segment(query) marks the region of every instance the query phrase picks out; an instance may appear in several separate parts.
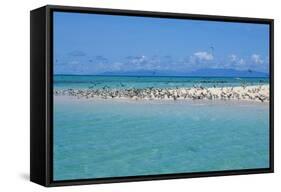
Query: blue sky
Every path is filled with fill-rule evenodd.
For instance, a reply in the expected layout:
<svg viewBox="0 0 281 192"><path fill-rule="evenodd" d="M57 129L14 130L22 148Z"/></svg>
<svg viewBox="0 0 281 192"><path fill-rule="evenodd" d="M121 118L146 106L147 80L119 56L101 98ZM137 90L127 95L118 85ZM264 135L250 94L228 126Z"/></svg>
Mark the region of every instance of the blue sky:
<svg viewBox="0 0 281 192"><path fill-rule="evenodd" d="M191 72L199 69L212 68L218 68L244 70L250 70L268 73L269 63L269 25L226 22L204 21L139 17L117 16L77 13L54 12L54 74L101 74L105 72L148 71L172 71Z"/></svg>

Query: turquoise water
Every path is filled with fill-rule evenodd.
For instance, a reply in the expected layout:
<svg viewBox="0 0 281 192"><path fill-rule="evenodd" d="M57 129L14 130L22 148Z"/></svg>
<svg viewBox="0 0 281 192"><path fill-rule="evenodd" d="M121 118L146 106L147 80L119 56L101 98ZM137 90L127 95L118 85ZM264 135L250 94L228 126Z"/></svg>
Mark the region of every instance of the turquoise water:
<svg viewBox="0 0 281 192"><path fill-rule="evenodd" d="M269 103L260 103L221 101L139 101L78 99L73 97L56 96L54 100L54 180L64 180L111 177L158 174L192 172L262 168L269 168Z"/></svg>
<svg viewBox="0 0 281 192"><path fill-rule="evenodd" d="M196 86L211 87L215 86L218 87L228 87L246 85L260 85L269 83L269 78L245 78L223 77L153 77L121 76L86 76L64 75L54 75L54 86L56 89L71 88L90 88L94 89L106 87L107 88L145 88L152 87L165 88L188 87Z"/></svg>

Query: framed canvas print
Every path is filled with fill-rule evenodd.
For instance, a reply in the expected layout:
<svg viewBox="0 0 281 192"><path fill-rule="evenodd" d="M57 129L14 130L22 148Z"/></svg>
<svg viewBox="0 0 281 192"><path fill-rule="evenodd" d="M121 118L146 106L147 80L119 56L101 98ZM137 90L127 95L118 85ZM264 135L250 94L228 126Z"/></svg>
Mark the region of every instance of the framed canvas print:
<svg viewBox="0 0 281 192"><path fill-rule="evenodd" d="M31 11L31 116L30 175L31 181L46 186L53 186L100 183L215 176L273 172L273 20L269 19L217 16L91 8L56 6L50 5Z"/></svg>

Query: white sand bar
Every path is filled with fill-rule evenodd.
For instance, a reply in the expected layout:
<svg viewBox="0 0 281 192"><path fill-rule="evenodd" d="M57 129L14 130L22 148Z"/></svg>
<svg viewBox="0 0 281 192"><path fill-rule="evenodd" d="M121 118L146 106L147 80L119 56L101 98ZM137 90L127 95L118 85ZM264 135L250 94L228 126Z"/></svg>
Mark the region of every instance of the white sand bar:
<svg viewBox="0 0 281 192"><path fill-rule="evenodd" d="M98 98L107 99L120 98L140 100L142 99L151 100L178 100L191 99L195 100L199 99L212 100L243 100L263 102L269 102L270 97L269 94L269 85L259 85L255 86L245 86L235 87L213 88L196 87L188 88L141 88L119 89L103 89L105 88L97 89L72 89L54 90L54 95L59 96L63 95L66 96L74 96L80 98Z"/></svg>

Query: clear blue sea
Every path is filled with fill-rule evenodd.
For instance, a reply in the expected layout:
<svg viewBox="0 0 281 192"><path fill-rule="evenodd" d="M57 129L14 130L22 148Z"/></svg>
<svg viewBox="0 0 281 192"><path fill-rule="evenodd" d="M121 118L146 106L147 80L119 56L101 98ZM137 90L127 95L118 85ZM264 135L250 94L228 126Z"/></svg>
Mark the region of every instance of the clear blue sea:
<svg viewBox="0 0 281 192"><path fill-rule="evenodd" d="M269 167L269 103L238 101L133 101L105 99L77 99L76 97L54 96L54 180L82 179L142 175L228 170L259 168ZM133 87L190 87L197 83L203 86L230 86L239 86L242 82L247 84L268 84L268 78L194 78L172 77L116 77L78 76L55 76L54 88L87 88L91 85L95 88L106 86L114 88Z"/></svg>
<svg viewBox="0 0 281 192"><path fill-rule="evenodd" d="M246 85L261 85L269 83L269 78L265 77L246 77L242 78L232 77L159 77L151 76L153 77L145 76L147 77L135 76L97 76L61 75L54 75L54 86L56 89L71 88L89 88L96 89L105 87L110 88L146 88L150 87L165 88L188 87L196 86L211 87L215 86L218 87L228 87Z"/></svg>

